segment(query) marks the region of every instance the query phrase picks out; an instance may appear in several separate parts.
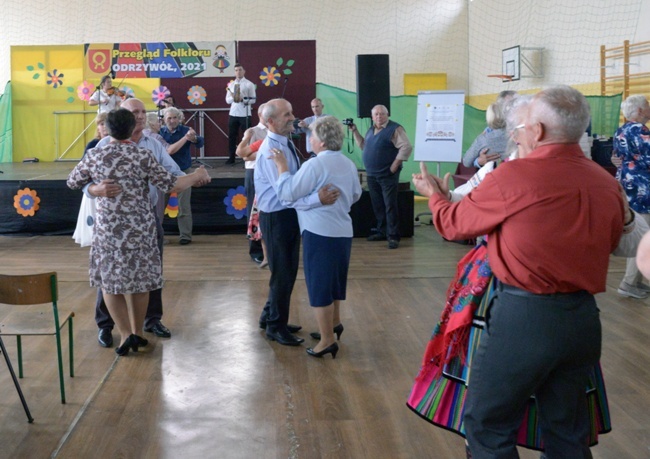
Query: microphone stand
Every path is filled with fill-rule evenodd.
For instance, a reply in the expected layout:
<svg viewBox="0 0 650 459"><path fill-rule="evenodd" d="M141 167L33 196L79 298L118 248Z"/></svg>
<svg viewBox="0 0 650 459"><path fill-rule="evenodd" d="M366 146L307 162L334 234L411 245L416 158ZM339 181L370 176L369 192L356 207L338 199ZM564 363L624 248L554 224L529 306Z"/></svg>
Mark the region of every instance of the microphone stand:
<svg viewBox="0 0 650 459"><path fill-rule="evenodd" d="M286 90L288 81L288 77L285 77L284 82L283 90L282 91L281 98L284 99L284 95Z"/></svg>

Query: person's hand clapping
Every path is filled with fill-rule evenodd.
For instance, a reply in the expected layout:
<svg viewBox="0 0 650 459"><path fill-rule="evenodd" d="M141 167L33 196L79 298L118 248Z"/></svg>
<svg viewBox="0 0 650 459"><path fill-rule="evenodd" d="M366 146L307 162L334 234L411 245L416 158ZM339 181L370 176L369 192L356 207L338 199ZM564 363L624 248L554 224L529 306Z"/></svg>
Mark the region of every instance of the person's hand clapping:
<svg viewBox="0 0 650 459"><path fill-rule="evenodd" d="M192 173L196 175L196 179L197 179L194 185L192 186L197 187L203 186L211 182L211 178L208 173L207 169L203 166L201 166Z"/></svg>
<svg viewBox="0 0 650 459"><path fill-rule="evenodd" d="M191 127L185 135L186 140L193 143L196 142L197 136L195 131L194 131Z"/></svg>
<svg viewBox="0 0 650 459"><path fill-rule="evenodd" d="M449 191L449 182L450 174L448 173L441 179L429 173L424 162L420 162L420 173L412 175L412 180L418 192L423 196L430 197L435 193L439 193L448 199Z"/></svg>

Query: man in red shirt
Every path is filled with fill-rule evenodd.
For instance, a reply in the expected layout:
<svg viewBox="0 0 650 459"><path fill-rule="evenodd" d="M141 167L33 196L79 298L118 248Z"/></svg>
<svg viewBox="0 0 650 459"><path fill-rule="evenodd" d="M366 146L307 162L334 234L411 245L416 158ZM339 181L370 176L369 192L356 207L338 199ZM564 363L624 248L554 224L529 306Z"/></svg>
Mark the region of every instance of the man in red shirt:
<svg viewBox="0 0 650 459"><path fill-rule="evenodd" d="M470 451L474 458L516 458L516 436L530 395L535 394L539 409L544 446L548 457L592 457L586 442L589 427L585 391L589 370L600 360L601 330L598 310L593 295L605 290L609 255L618 244L624 224L624 208L617 182L605 170L584 156L577 142L589 124L589 107L583 95L568 86L558 86L539 92L531 103L525 124L525 140L531 151L525 158L502 164L462 201L452 204L423 165L421 174L415 174L413 180L419 192L428 197L436 228L447 240L467 239L487 234L490 265L499 283L486 318L486 328L472 364L464 418Z"/></svg>

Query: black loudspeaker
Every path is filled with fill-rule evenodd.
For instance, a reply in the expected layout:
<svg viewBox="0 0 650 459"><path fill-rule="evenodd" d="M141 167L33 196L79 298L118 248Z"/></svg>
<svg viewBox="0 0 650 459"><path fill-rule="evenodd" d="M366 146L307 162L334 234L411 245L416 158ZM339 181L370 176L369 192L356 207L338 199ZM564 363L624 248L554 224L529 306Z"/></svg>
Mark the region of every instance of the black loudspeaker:
<svg viewBox="0 0 650 459"><path fill-rule="evenodd" d="M371 117L371 110L376 105L385 105L390 114L390 88L389 65L389 55L385 54L375 54L371 55L356 55L357 82L357 118L366 118Z"/></svg>

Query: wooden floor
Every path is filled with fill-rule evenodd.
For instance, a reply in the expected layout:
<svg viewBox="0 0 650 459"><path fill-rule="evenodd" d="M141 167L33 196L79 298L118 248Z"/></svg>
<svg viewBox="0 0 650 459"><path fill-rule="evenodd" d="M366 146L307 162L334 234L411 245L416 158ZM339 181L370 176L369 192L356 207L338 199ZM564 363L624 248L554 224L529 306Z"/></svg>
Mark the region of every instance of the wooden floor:
<svg viewBox="0 0 650 459"><path fill-rule="evenodd" d="M25 376L21 383L36 422L28 424L4 363L0 359L0 458L302 458L464 458L463 438L427 424L406 408L405 402L432 329L441 312L445 291L457 261L469 248L442 241L431 226L419 226L413 239L404 239L398 250L387 250L384 244L354 240L347 299L342 310L344 329L337 358L314 359L306 355L305 347L285 347L266 340L256 323L267 293L268 271L259 269L247 256L247 242L243 235L197 236L191 246L177 246L174 236L165 248L164 323L172 330L172 339L151 338L147 351L117 359L113 350L99 347L93 315L94 292L87 280L87 249L78 248L69 237L0 237L1 273L23 273L54 270L59 273L61 304L75 309L75 378L65 377L68 403L60 405L53 338L24 338ZM641 458L650 456L650 301L622 299L615 292L625 266L622 260L612 258L607 292L598 296L604 330L603 363L613 420L613 430L592 450L595 458ZM301 270L293 296L291 322L302 324L306 346L313 342L307 333L316 329ZM15 365L15 340L5 339ZM522 458L538 458L538 453L522 450Z"/></svg>

